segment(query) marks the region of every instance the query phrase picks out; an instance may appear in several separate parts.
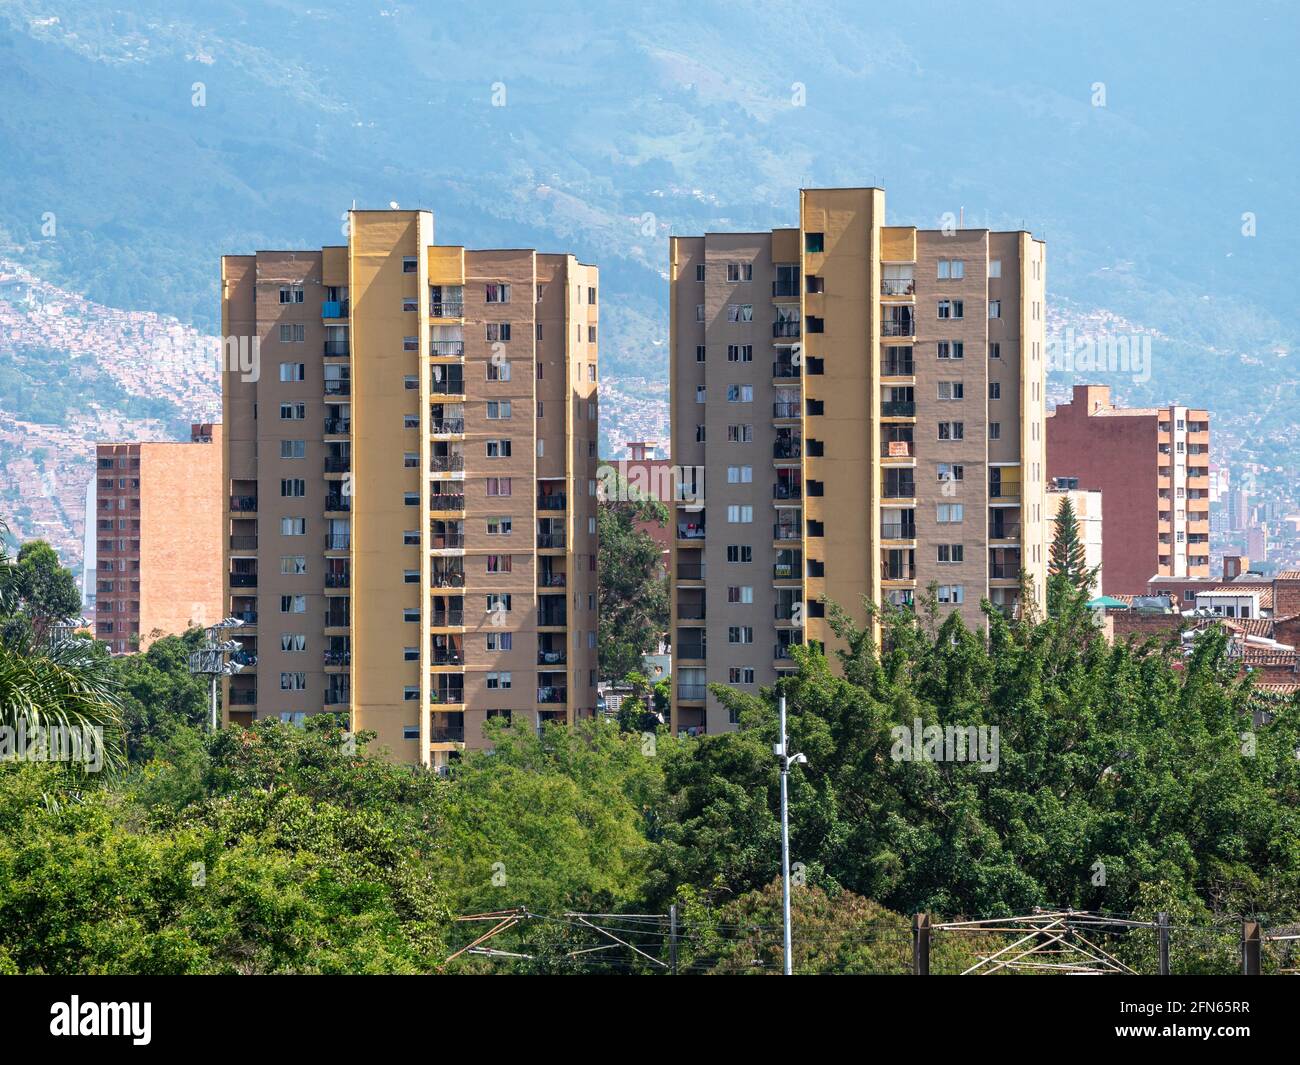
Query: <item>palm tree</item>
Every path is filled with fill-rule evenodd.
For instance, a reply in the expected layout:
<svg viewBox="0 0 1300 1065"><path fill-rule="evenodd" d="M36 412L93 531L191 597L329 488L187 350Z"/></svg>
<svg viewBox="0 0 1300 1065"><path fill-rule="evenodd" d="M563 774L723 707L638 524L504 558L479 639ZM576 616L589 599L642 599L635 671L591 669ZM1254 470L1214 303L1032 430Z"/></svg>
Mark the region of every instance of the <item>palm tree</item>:
<svg viewBox="0 0 1300 1065"><path fill-rule="evenodd" d="M29 736L36 736L36 729L56 726L93 730L111 739L105 753L110 761L117 762L122 720L121 700L111 660L96 648L94 641L58 626L39 636L28 626L14 626L0 640L0 726L17 730L21 725ZM2 541L9 528L0 520L0 619L12 617L19 609L10 572L11 563Z"/></svg>

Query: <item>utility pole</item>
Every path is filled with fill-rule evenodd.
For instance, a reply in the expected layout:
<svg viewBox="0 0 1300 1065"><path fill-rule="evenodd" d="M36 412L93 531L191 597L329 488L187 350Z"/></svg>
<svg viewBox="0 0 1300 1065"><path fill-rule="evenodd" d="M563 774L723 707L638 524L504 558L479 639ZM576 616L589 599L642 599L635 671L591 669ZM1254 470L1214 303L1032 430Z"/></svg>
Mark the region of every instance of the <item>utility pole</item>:
<svg viewBox="0 0 1300 1065"><path fill-rule="evenodd" d="M792 975L792 953L788 795L788 777L791 764L807 764L807 757L802 754L787 756L786 698L784 694L778 697L779 715L779 742L773 748L780 761L780 793L783 929L783 975Z"/></svg>
<svg viewBox="0 0 1300 1065"><path fill-rule="evenodd" d="M678 910L676 902L670 905L669 917L670 927L670 974L678 975Z"/></svg>

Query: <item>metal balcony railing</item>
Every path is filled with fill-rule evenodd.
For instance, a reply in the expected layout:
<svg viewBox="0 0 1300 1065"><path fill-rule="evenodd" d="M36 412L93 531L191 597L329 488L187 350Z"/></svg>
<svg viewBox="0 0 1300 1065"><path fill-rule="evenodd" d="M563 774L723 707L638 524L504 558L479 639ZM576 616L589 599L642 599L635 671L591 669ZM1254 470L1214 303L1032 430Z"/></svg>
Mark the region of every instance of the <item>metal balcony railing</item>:
<svg viewBox="0 0 1300 1065"><path fill-rule="evenodd" d="M881 408L882 417L910 417L915 416L917 404L913 401L882 401Z"/></svg>
<svg viewBox="0 0 1300 1065"><path fill-rule="evenodd" d="M350 341L347 340L337 341L326 340L323 344L323 355L326 357L333 357L348 356L350 353Z"/></svg>
<svg viewBox="0 0 1300 1065"><path fill-rule="evenodd" d="M244 495L242 496L232 496L230 502L230 509L234 512L256 512L258 508L258 497L255 495Z"/></svg>
<svg viewBox="0 0 1300 1065"><path fill-rule="evenodd" d="M464 308L463 301L433 301L430 307L430 317L448 318L463 317Z"/></svg>
<svg viewBox="0 0 1300 1065"><path fill-rule="evenodd" d="M707 695L707 685L699 684L679 684L677 690L679 699L691 701L701 701L705 699Z"/></svg>
<svg viewBox="0 0 1300 1065"><path fill-rule="evenodd" d="M888 296L906 296L915 294L915 278L887 278L881 280L881 295Z"/></svg>
<svg viewBox="0 0 1300 1065"><path fill-rule="evenodd" d="M881 333L882 337L907 337L915 335L915 321L900 321L886 320L882 322Z"/></svg>

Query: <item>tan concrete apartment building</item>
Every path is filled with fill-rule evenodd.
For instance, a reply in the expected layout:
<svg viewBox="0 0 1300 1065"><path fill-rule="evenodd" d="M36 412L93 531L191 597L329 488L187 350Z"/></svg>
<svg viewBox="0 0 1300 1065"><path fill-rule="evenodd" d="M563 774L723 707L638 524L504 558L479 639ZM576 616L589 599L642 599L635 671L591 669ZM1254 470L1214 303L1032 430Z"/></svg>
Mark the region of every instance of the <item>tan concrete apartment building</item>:
<svg viewBox="0 0 1300 1065"><path fill-rule="evenodd" d="M302 252L267 251L223 258L223 336L259 340L261 373L255 381L228 367L225 373L228 609L247 622L237 637L256 646L257 666L230 680L227 719L243 723L268 716L292 721L321 710L350 710L354 730L373 730L396 759L441 768L461 748L483 746L483 722L496 714L530 725L591 715L596 708L596 532L598 271L568 255L517 249L475 251L434 242L432 214L424 210L352 211L347 245Z"/></svg>
<svg viewBox="0 0 1300 1065"><path fill-rule="evenodd" d="M221 425L193 424L190 442L97 443L93 513L87 517L95 526L94 590L95 594L94 632L116 655L146 648L159 636L180 633L195 625L211 625L223 617Z"/></svg>
<svg viewBox="0 0 1300 1065"><path fill-rule="evenodd" d="M673 566L674 728L721 732L731 723L705 685L717 682L753 692L793 667L789 645L810 641L832 645L823 598L865 621L863 602L907 604L934 582L945 613L957 609L972 626L980 624L983 597L1014 613L1023 569L1039 603L1045 591L1047 533L1043 426L1045 245L1028 233L962 229L926 230L886 225L883 189L801 190L799 228L673 238L671 246L672 457L683 471L677 499Z"/></svg>
<svg viewBox="0 0 1300 1065"><path fill-rule="evenodd" d="M1209 526L1209 411L1176 405L1157 408L1126 408L1114 406L1108 385L1075 385L1070 403L1059 404L1047 418L1048 475L1053 481L1064 478L1080 490L1101 491L1105 510L1103 556L1105 594L1144 594L1152 577L1208 578L1210 561Z"/></svg>

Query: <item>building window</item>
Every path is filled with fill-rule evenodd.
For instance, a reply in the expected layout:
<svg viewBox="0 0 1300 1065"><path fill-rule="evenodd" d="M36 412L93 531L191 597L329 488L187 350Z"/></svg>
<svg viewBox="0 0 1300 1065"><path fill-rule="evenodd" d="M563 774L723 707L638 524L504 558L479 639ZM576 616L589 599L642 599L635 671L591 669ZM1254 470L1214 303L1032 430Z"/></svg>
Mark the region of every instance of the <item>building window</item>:
<svg viewBox="0 0 1300 1065"><path fill-rule="evenodd" d="M488 401L486 405L486 417L490 420L505 420L511 418L511 401Z"/></svg>
<svg viewBox="0 0 1300 1065"><path fill-rule="evenodd" d="M729 586L727 590L727 599L728 603L737 604L753 604L753 590L752 586Z"/></svg>
<svg viewBox="0 0 1300 1065"><path fill-rule="evenodd" d="M748 322L753 322L753 306L749 304L728 304L728 321L733 323Z"/></svg>
<svg viewBox="0 0 1300 1065"><path fill-rule="evenodd" d="M938 439L942 441L951 440L960 440L964 439L964 423L959 421L946 421L938 423Z"/></svg>
<svg viewBox="0 0 1300 1065"><path fill-rule="evenodd" d="M936 510L936 523L941 524L949 524L962 523L964 516L964 504L938 504Z"/></svg>
<svg viewBox="0 0 1300 1065"><path fill-rule="evenodd" d="M990 440L1000 440L1000 422L990 422L988 426L988 435Z"/></svg>
<svg viewBox="0 0 1300 1065"><path fill-rule="evenodd" d="M939 381L937 384L937 398L940 400L960 400L964 398L964 383L961 381Z"/></svg>
<svg viewBox="0 0 1300 1065"><path fill-rule="evenodd" d="M489 360L487 364L487 370L486 379L490 381L508 381L511 379L510 370L510 363L507 361L499 361Z"/></svg>
<svg viewBox="0 0 1300 1065"><path fill-rule="evenodd" d="M1001 277L1001 263L1000 259L993 259L989 261L988 276L991 279L996 279Z"/></svg>
<svg viewBox="0 0 1300 1065"><path fill-rule="evenodd" d="M300 459L305 457L305 446L306 442L303 440L280 440L280 457L283 459Z"/></svg>
<svg viewBox="0 0 1300 1065"><path fill-rule="evenodd" d="M728 631L728 642L731 644L752 644L754 641L754 631L752 626L729 626Z"/></svg>
<svg viewBox="0 0 1300 1065"><path fill-rule="evenodd" d="M489 518L486 522L486 535L503 536L510 535L512 531L512 518L508 516L494 518Z"/></svg>
<svg viewBox="0 0 1300 1065"><path fill-rule="evenodd" d="M951 279L958 280L964 277L964 260L939 260L937 264L937 278L942 280L945 279Z"/></svg>
<svg viewBox="0 0 1300 1065"><path fill-rule="evenodd" d="M706 266L703 264L697 264L696 269L696 280L699 284L705 282L706 276Z"/></svg>
<svg viewBox="0 0 1300 1065"><path fill-rule="evenodd" d="M418 268L418 258L414 256L405 256L402 260L402 265L403 273L416 273Z"/></svg>
<svg viewBox="0 0 1300 1065"><path fill-rule="evenodd" d="M306 595L282 595L280 598L280 612L298 614L306 612Z"/></svg>
<svg viewBox="0 0 1300 1065"><path fill-rule="evenodd" d="M988 315L990 319L999 319L1000 317L1001 300L990 300L988 306Z"/></svg>
<svg viewBox="0 0 1300 1065"><path fill-rule="evenodd" d="M305 556L282 556L281 561L281 573L285 575L301 575L306 574L307 570L306 560Z"/></svg>
<svg viewBox="0 0 1300 1065"><path fill-rule="evenodd" d="M306 672L280 672L280 690L285 691L302 691L306 690Z"/></svg>
<svg viewBox="0 0 1300 1065"><path fill-rule="evenodd" d="M824 250L824 234L819 232L809 232L805 234L805 253L822 253Z"/></svg>
<svg viewBox="0 0 1300 1065"><path fill-rule="evenodd" d="M512 686L512 672L490 672L486 674L486 688L493 690L499 690L510 689Z"/></svg>
<svg viewBox="0 0 1300 1065"><path fill-rule="evenodd" d="M279 327L279 338L281 342L288 343L296 343L305 342L305 324L301 323L281 323Z"/></svg>
<svg viewBox="0 0 1300 1065"><path fill-rule="evenodd" d="M307 639L305 634L281 634L280 640L282 652L289 653L302 653L306 651Z"/></svg>
<svg viewBox="0 0 1300 1065"><path fill-rule="evenodd" d="M297 363L281 362L279 366L280 382L300 382L305 381L305 364L301 363Z"/></svg>
<svg viewBox="0 0 1300 1065"><path fill-rule="evenodd" d="M511 457L511 440L507 439L491 440L486 441L486 457L491 458L496 458Z"/></svg>
<svg viewBox="0 0 1300 1065"><path fill-rule="evenodd" d="M489 477L487 480L487 496L511 496L511 478L503 478Z"/></svg>
<svg viewBox="0 0 1300 1065"><path fill-rule="evenodd" d="M498 555L494 554L485 556L486 560L486 573L506 573L512 571L512 555Z"/></svg>
<svg viewBox="0 0 1300 1065"><path fill-rule="evenodd" d="M300 536L305 535L306 529L306 519L302 517L285 517L281 519L281 534L285 536Z"/></svg>
<svg viewBox="0 0 1300 1065"><path fill-rule="evenodd" d="M937 597L938 603L949 604L962 604L964 601L964 588L960 585L938 585Z"/></svg>
<svg viewBox="0 0 1300 1065"><path fill-rule="evenodd" d="M940 359L949 359L956 360L964 358L964 343L961 341L939 341L937 344L937 357Z"/></svg>
<svg viewBox="0 0 1300 1065"><path fill-rule="evenodd" d="M735 363L749 363L753 361L753 345L728 345L728 361Z"/></svg>
<svg viewBox="0 0 1300 1065"><path fill-rule="evenodd" d="M485 299L487 303L510 303L511 288L510 284L490 283L485 286Z"/></svg>
<svg viewBox="0 0 1300 1065"><path fill-rule="evenodd" d="M304 303L305 299L305 292L303 286L299 285L282 285L279 289L279 301L281 304Z"/></svg>
<svg viewBox="0 0 1300 1065"><path fill-rule="evenodd" d="M937 463L937 478L939 482L950 481L964 481L964 465L959 464Z"/></svg>
<svg viewBox="0 0 1300 1065"><path fill-rule="evenodd" d="M505 632L507 633L488 633L486 636L486 650L490 652L508 651L512 650L513 633Z"/></svg>
<svg viewBox="0 0 1300 1065"><path fill-rule="evenodd" d="M296 478L280 479L280 496L286 498L292 498L305 496L306 488L304 479Z"/></svg>
<svg viewBox="0 0 1300 1065"><path fill-rule="evenodd" d="M990 359L1000 359L1001 355L1000 350L1000 342L991 342L988 347L988 355Z"/></svg>
<svg viewBox="0 0 1300 1065"><path fill-rule="evenodd" d="M960 544L937 544L937 562L944 564L956 564L964 561L964 546Z"/></svg>
<svg viewBox="0 0 1300 1065"><path fill-rule="evenodd" d="M727 401L732 402L749 403L753 401L753 386L746 384L734 384L727 386Z"/></svg>
<svg viewBox="0 0 1300 1065"><path fill-rule="evenodd" d="M282 403L280 406L280 416L281 420L304 420L306 416L306 407L305 403Z"/></svg>
<svg viewBox="0 0 1300 1065"><path fill-rule="evenodd" d="M999 400L1001 397L1001 389L1000 382L992 381L989 384L989 400Z"/></svg>
<svg viewBox="0 0 1300 1065"><path fill-rule="evenodd" d="M728 545L726 550L728 563L736 563L743 564L752 563L752 546L746 545Z"/></svg>
<svg viewBox="0 0 1300 1065"><path fill-rule="evenodd" d="M962 300L949 300L946 299L938 301L938 319L960 319L964 317L964 304Z"/></svg>

